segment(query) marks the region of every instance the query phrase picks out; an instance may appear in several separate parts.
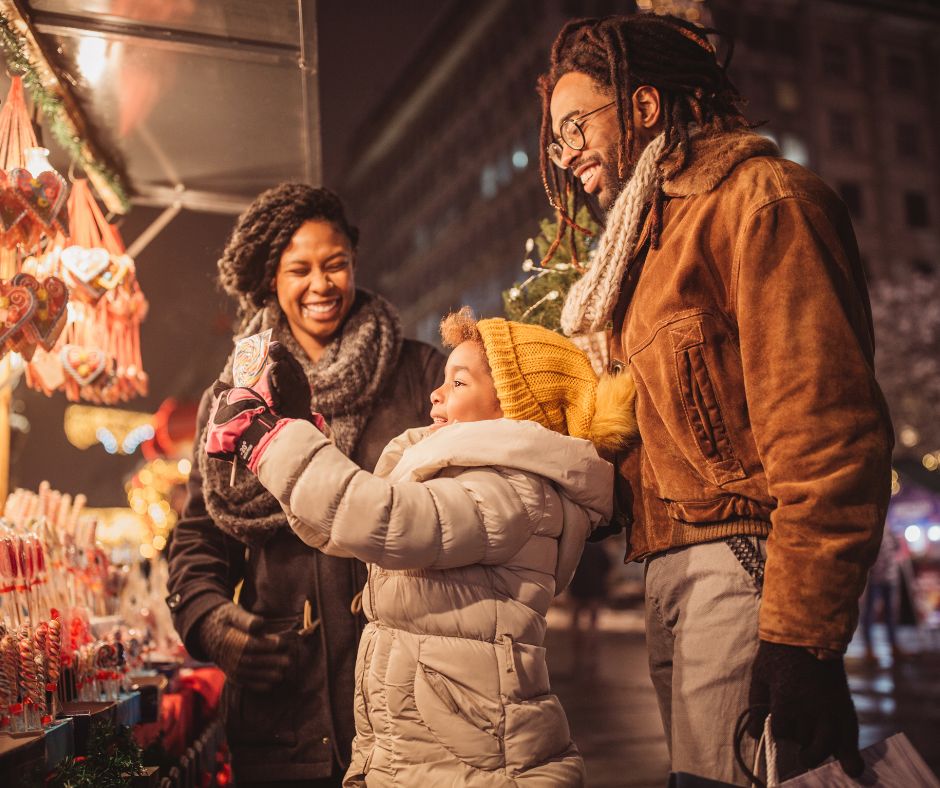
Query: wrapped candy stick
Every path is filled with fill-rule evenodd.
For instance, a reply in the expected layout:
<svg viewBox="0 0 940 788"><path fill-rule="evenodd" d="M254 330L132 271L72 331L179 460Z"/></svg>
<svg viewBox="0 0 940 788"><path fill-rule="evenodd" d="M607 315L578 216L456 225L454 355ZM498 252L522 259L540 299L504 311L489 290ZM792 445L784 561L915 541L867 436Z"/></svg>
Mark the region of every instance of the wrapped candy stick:
<svg viewBox="0 0 940 788"><path fill-rule="evenodd" d="M62 627L57 611L53 611L53 617L48 624L49 629L47 641L47 660L48 664L47 681L47 690L51 695L50 713L53 718L57 716L59 682L61 667L61 639Z"/></svg>
<svg viewBox="0 0 940 788"><path fill-rule="evenodd" d="M3 593L11 598L13 611L12 622L13 626L18 628L22 623L22 609L19 588L19 555L18 537L10 530L0 536L0 582Z"/></svg>
<svg viewBox="0 0 940 788"><path fill-rule="evenodd" d="M47 646L49 628L47 622L43 621L37 625L33 635L35 654L34 660L37 674L36 681L37 707L40 719L40 723L44 728L52 719L48 715L48 706L46 693L48 689Z"/></svg>
<svg viewBox="0 0 940 788"><path fill-rule="evenodd" d="M27 730L33 729L38 699L36 689L37 677L35 659L35 649L27 628L22 628L18 639L19 673L20 694L23 700L25 725Z"/></svg>
<svg viewBox="0 0 940 788"><path fill-rule="evenodd" d="M10 727L14 732L18 731L22 707L19 703L18 670L18 663L15 637L7 632L0 640L0 707L0 730Z"/></svg>

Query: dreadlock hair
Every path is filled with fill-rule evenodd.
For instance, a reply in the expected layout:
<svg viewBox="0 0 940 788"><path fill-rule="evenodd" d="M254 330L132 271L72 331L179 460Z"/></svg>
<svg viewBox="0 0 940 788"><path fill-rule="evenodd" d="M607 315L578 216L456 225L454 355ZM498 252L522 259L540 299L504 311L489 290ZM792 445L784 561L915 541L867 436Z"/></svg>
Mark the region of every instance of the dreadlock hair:
<svg viewBox="0 0 940 788"><path fill-rule="evenodd" d="M266 305L272 294L272 286L282 254L299 228L307 221L327 221L347 237L353 250L357 247L359 230L348 222L342 202L336 194L326 188L315 188L306 184L287 182L262 192L241 215L218 262L219 282L222 288L237 301L243 326L257 310Z"/></svg>
<svg viewBox="0 0 940 788"><path fill-rule="evenodd" d="M550 109L551 95L560 76L573 71L584 73L602 87L614 93L619 130L617 175L622 180L639 155L633 121L633 90L647 84L659 90L665 147L656 162L659 172L653 198L652 245L658 249L662 220L663 180L679 173L688 164L690 126L694 124L706 131L751 128L739 107L744 101L726 73L734 46L720 65L714 47L706 36L717 31L701 27L672 15L643 14L572 20L563 27L552 46L549 72L540 77L538 86L542 107L540 166L545 191L559 215L559 234L551 254L560 242L564 229L579 229L571 217L577 214L579 194L570 172L554 167L545 150L553 140ZM568 211L572 193L575 206L571 216ZM668 171L663 172L662 165L672 158Z"/></svg>

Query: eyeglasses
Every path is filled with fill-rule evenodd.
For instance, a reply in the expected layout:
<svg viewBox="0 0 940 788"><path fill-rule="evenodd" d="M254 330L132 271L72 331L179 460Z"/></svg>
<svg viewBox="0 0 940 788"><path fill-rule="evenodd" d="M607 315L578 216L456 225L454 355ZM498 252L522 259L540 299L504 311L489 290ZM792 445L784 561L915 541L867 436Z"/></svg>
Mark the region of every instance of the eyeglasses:
<svg viewBox="0 0 940 788"><path fill-rule="evenodd" d="M568 118L560 126L560 141L556 139L547 146L546 151L551 161L559 168L566 170L567 166L563 162L564 151L562 142L572 150L577 151L583 150L586 142L582 125L585 119L614 105L616 101L612 101L600 107L574 118Z"/></svg>

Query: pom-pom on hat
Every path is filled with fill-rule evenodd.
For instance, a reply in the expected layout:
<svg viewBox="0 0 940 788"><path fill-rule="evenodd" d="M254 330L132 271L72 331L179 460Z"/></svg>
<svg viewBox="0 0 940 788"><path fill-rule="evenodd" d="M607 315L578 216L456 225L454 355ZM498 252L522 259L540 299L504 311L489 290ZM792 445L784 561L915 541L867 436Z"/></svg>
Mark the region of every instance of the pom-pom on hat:
<svg viewBox="0 0 940 788"><path fill-rule="evenodd" d="M594 414L597 379L588 357L569 340L544 327L494 318L477 321L476 326L480 333L502 411L505 417L520 420L531 420L559 433L590 439L592 418Z"/></svg>

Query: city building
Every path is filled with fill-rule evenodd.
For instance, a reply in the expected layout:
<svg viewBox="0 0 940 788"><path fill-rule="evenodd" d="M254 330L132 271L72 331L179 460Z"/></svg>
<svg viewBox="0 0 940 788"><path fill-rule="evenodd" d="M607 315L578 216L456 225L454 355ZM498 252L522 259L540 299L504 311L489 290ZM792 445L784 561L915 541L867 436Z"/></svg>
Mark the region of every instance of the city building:
<svg viewBox="0 0 940 788"><path fill-rule="evenodd" d="M904 275L912 270L940 273L940 68L940 8L933 2L846 0L713 0L709 5L715 27L735 36L735 50L729 73L748 101L747 117L767 122L759 130L775 139L786 156L815 170L839 193L851 212L863 260L869 276Z"/></svg>
<svg viewBox="0 0 940 788"><path fill-rule="evenodd" d="M342 190L363 230L360 279L390 297L401 309L408 332L434 342L438 320L448 309L467 303L488 315L501 313L500 292L519 278L525 240L538 232L539 220L552 215L538 174L540 105L535 90L536 77L547 68L551 42L566 18L643 10L672 11L713 25L736 39L730 74L748 101L747 114L754 121L767 121L758 129L778 141L784 155L815 170L837 190L852 212L865 265L872 277L912 269L928 271L940 265L940 184L938 136L940 105L940 13L931 2L860 0L720 0L641 0L637 3L596 0L490 0L484 3L458 3L431 37L430 42L351 141L350 160Z"/></svg>

